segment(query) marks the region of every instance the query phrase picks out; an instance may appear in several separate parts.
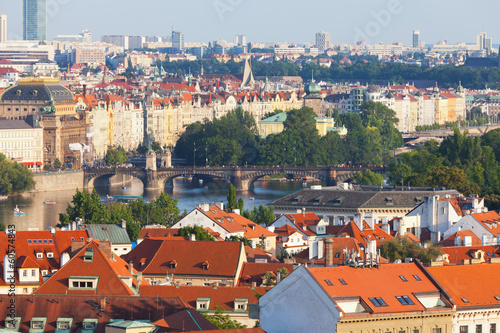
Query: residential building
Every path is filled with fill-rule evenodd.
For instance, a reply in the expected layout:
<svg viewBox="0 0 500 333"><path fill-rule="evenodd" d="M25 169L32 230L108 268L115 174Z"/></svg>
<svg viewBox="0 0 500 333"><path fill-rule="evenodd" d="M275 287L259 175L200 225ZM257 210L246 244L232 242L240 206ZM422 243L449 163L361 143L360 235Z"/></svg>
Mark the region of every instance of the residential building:
<svg viewBox="0 0 500 333"><path fill-rule="evenodd" d="M317 189L304 189L268 203L274 207L275 214L291 214L305 211L314 213L330 225L344 225L354 220L355 214L360 214L363 221L365 213L371 214L375 222L380 221L389 221L396 217L401 217L405 215L415 208L415 206L423 202L425 197L432 195L444 196L448 194L451 196L459 196L458 192L454 190L436 190L432 188L416 188L401 190L401 188L387 187L382 188L374 186L362 186L355 189L349 190L339 187L329 187Z"/></svg>
<svg viewBox="0 0 500 333"><path fill-rule="evenodd" d="M106 62L103 50L100 48L79 47L73 50L72 53L72 62L76 64L84 64L90 67L97 67L101 65L106 64Z"/></svg>
<svg viewBox="0 0 500 333"><path fill-rule="evenodd" d="M23 0L23 39L29 41L47 41L47 0Z"/></svg>
<svg viewBox="0 0 500 333"><path fill-rule="evenodd" d="M328 33L321 31L322 32L316 33L316 42L315 44L318 51L321 55L323 53L331 47L331 37L330 33Z"/></svg>
<svg viewBox="0 0 500 333"><path fill-rule="evenodd" d="M7 41L7 15L0 13L0 43Z"/></svg>
<svg viewBox="0 0 500 333"><path fill-rule="evenodd" d="M247 44L246 35L237 35L234 39L234 44L241 47L242 46L246 46Z"/></svg>
<svg viewBox="0 0 500 333"><path fill-rule="evenodd" d="M86 231L65 231L45 230L43 231L16 231L16 247L16 266L13 268L9 266L9 258L6 254L0 263L2 275L0 277L0 294L8 294L10 287L9 277L13 274L16 282L15 291L15 295L24 295L33 293L50 275L58 270L68 262L74 250L73 241L83 241L89 237ZM6 233L2 232L0 235L0 252L5 254L8 253L10 243Z"/></svg>
<svg viewBox="0 0 500 333"><path fill-rule="evenodd" d="M82 227L88 232L90 238L96 239L102 242L107 241L111 242L111 249L115 255L122 256L126 254L130 251L132 247L132 243L127 232L126 227L126 222L122 219L121 225L111 224L88 224Z"/></svg>
<svg viewBox="0 0 500 333"><path fill-rule="evenodd" d="M145 239L122 258L140 272L146 281L153 285L162 285L209 286L216 282L221 285L237 286L243 264L246 260L244 248L242 243L229 241L225 242L199 241L190 241L155 239Z"/></svg>
<svg viewBox="0 0 500 333"><path fill-rule="evenodd" d="M243 268L239 282L239 286L254 286L267 287L271 287L277 284L280 280L284 279L286 275L290 274L294 269L292 264L274 263L245 262ZM270 276L272 280L267 280L266 274ZM280 271L281 271L285 274L281 275Z"/></svg>
<svg viewBox="0 0 500 333"><path fill-rule="evenodd" d="M265 228L247 219L240 215L238 210L232 213L225 212L221 202L218 206L210 206L207 204L200 205L172 227L175 228L180 228L188 226L199 226L210 229L212 231L219 234L222 240L232 236L243 237L247 238L252 244L260 244L263 250L269 252L272 256L276 256L276 234Z"/></svg>
<svg viewBox="0 0 500 333"><path fill-rule="evenodd" d="M121 47L125 50L129 50L129 36L121 35L107 35L101 37L101 42L108 43Z"/></svg>
<svg viewBox="0 0 500 333"><path fill-rule="evenodd" d="M386 264L375 267L358 268L346 266L311 268L299 267L259 299L259 315L260 327L267 332L346 332L390 332L399 331L452 333L453 304L443 297L444 292L437 288L432 279L428 277L424 267L417 263L404 263L402 264Z"/></svg>
<svg viewBox="0 0 500 333"><path fill-rule="evenodd" d="M209 314L214 314L218 306L223 308L224 315L229 315L230 319L238 322L249 327L255 327L257 320L249 318L249 313L250 305L258 302L257 294L265 294L267 288L256 287L252 288L246 287L216 286L218 285L208 286L170 286L154 285L141 287L140 292L142 297L177 297L183 300L190 306L200 313Z"/></svg>
<svg viewBox="0 0 500 333"><path fill-rule="evenodd" d="M500 289L497 283L491 283L491 277L497 276L500 272L500 264L496 263L492 264L463 265L436 267L429 267L427 269L435 281L447 292L442 294L446 301L455 303L456 310L453 316L452 333L481 332L497 332L500 325ZM495 258L497 262L499 258Z"/></svg>
<svg viewBox="0 0 500 333"><path fill-rule="evenodd" d="M259 132L260 136L264 138L268 136L268 135L280 133L284 130L284 124L287 118L287 112L282 112L261 120L258 122L259 128ZM347 134L347 129L344 127L335 127L335 122L333 118L329 117L315 117L316 127L318 131L319 135L324 136L331 131L339 133L342 136Z"/></svg>
<svg viewBox="0 0 500 333"><path fill-rule="evenodd" d="M475 236L466 233L462 239L462 244L458 243L460 232L456 237L457 243L451 246L446 246L446 242L442 249L443 253L441 261L436 261L431 263L431 266L454 265L468 265L488 263L498 263L500 259L500 246L496 245L481 245L481 240ZM480 245L473 245L478 244Z"/></svg>
<svg viewBox="0 0 500 333"><path fill-rule="evenodd" d="M309 247L293 256L292 260L295 263L306 265L306 267L327 266L326 261L326 247L327 245L331 247L329 260L330 260L329 264L338 266L342 265L346 265L349 259L349 254L360 254L360 257L364 258L364 246L357 239L349 237L326 237L309 243ZM381 257L378 261L382 261ZM331 242L327 241L328 238Z"/></svg>
<svg viewBox="0 0 500 333"><path fill-rule="evenodd" d="M129 48L130 50L139 49L143 48L143 44L145 43L145 37L143 36L128 36L129 42Z"/></svg>
<svg viewBox="0 0 500 333"><path fill-rule="evenodd" d="M486 32L480 32L480 33L477 37L477 42L476 44L480 51L481 50L485 50L488 55L491 53L492 47L492 39L487 37L487 36Z"/></svg>
<svg viewBox="0 0 500 333"><path fill-rule="evenodd" d="M32 170L36 170L42 166L44 154L43 147L43 130L39 123L38 119L30 115L26 120L0 120L0 152L12 160L22 164Z"/></svg>
<svg viewBox="0 0 500 333"><path fill-rule="evenodd" d="M445 232L442 237L446 238L460 230L470 230L482 241L482 245L500 245L500 215L494 211L488 211L485 206L480 213L472 213L469 215L465 215Z"/></svg>

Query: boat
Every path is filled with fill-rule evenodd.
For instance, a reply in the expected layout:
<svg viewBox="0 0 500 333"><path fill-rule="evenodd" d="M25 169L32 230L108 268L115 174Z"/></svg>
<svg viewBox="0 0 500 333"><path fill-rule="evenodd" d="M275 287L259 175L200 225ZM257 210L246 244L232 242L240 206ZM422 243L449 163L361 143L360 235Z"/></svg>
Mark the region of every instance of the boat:
<svg viewBox="0 0 500 333"><path fill-rule="evenodd" d="M127 188L128 187L124 186L123 185L122 190L127 190Z"/></svg>
<svg viewBox="0 0 500 333"><path fill-rule="evenodd" d="M255 200L255 198L253 197L249 197L249 200Z"/></svg>
<svg viewBox="0 0 500 333"><path fill-rule="evenodd" d="M199 179L199 184L202 185L203 185L203 179Z"/></svg>
<svg viewBox="0 0 500 333"><path fill-rule="evenodd" d="M43 202L44 204L51 205L55 205L56 203L55 201L51 200L47 200Z"/></svg>
<svg viewBox="0 0 500 333"><path fill-rule="evenodd" d="M20 210L16 204L16 206L14 210L14 215L18 216L22 216L26 214Z"/></svg>

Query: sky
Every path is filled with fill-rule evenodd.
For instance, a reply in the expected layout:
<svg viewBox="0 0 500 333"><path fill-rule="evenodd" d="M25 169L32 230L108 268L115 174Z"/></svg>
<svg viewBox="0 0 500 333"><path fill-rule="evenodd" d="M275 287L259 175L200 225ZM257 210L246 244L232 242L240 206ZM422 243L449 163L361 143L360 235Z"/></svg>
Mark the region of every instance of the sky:
<svg viewBox="0 0 500 333"><path fill-rule="evenodd" d="M316 32L323 31L331 33L332 44L352 44L357 40L363 39L370 44L400 42L406 45L411 44L412 30L419 29L422 40L430 45L446 39L453 44L458 42L475 43L479 32L486 31L496 45L500 40L500 32L496 13L500 12L500 0L483 0L472 2L468 0L317 0L306 1L290 0L131 0L48 0L48 40L59 34L77 34L85 28L92 32L94 41L100 40L100 36L114 34L152 36L170 36L172 28L184 32L186 42L206 42L223 39L231 42L235 35L246 35L249 42L314 42ZM8 39L22 39L22 0L1 0L0 12L7 15L8 29Z"/></svg>

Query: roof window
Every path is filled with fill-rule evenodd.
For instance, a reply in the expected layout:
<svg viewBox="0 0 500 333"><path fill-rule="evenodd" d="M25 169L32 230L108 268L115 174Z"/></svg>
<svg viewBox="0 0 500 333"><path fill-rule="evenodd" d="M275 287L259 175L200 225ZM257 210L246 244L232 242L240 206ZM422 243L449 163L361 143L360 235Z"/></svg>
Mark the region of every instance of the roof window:
<svg viewBox="0 0 500 333"><path fill-rule="evenodd" d="M400 277L402 281L407 282L407 280L404 276L400 275L399 277Z"/></svg>
<svg viewBox="0 0 500 333"><path fill-rule="evenodd" d="M333 286L332 282L330 280L326 279L324 280L327 285L329 286Z"/></svg>
<svg viewBox="0 0 500 333"><path fill-rule="evenodd" d="M500 296L494 296L497 301L500 301Z"/></svg>
<svg viewBox="0 0 500 333"><path fill-rule="evenodd" d="M339 279L339 281L340 281L342 285L347 285L347 284L344 279Z"/></svg>
<svg viewBox="0 0 500 333"><path fill-rule="evenodd" d="M465 303L469 303L468 299L466 298L461 298L461 300Z"/></svg>
<svg viewBox="0 0 500 333"><path fill-rule="evenodd" d="M407 296L396 296L397 300L403 305L412 305L415 303Z"/></svg>
<svg viewBox="0 0 500 333"><path fill-rule="evenodd" d="M421 279L418 275L414 275L412 276L416 279L414 280L421 281Z"/></svg>
<svg viewBox="0 0 500 333"><path fill-rule="evenodd" d="M369 298L370 301L377 307L387 306L386 302L381 298L379 297L375 297L373 298Z"/></svg>

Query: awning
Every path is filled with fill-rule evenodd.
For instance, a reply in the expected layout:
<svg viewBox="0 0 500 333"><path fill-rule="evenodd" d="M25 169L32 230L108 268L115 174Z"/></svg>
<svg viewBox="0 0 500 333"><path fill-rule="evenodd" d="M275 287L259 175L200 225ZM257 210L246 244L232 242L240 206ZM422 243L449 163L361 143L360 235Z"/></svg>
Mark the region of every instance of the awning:
<svg viewBox="0 0 500 333"><path fill-rule="evenodd" d="M37 167L38 166L41 166L42 164L42 162L36 162Z"/></svg>
<svg viewBox="0 0 500 333"><path fill-rule="evenodd" d="M32 166L36 164L33 162L22 162L22 165L28 166Z"/></svg>

